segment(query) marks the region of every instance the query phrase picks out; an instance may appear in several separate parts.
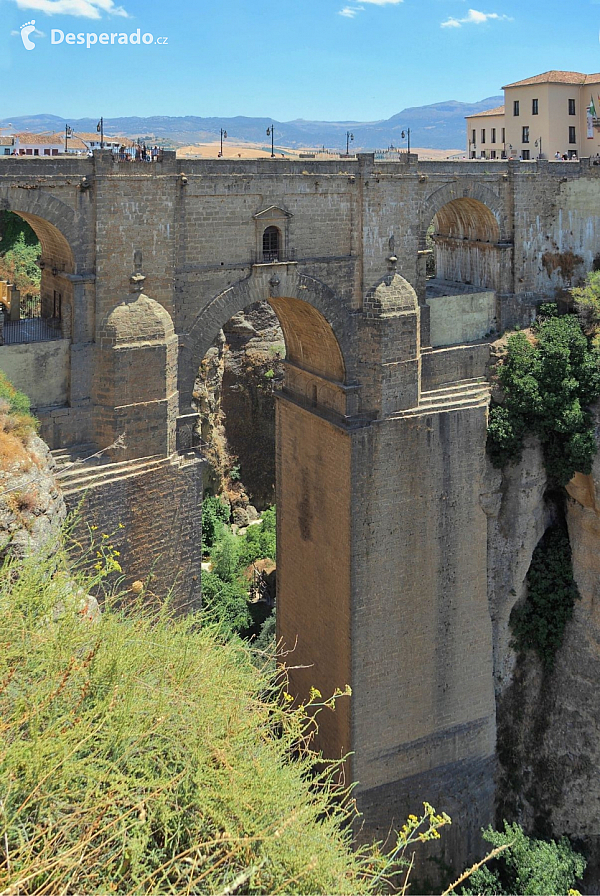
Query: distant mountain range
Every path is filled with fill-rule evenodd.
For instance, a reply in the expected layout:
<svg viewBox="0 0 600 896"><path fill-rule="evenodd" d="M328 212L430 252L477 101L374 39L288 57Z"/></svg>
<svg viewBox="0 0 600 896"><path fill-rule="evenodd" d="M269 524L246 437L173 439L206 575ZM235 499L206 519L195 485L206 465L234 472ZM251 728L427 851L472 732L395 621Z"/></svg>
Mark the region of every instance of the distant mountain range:
<svg viewBox="0 0 600 896"><path fill-rule="evenodd" d="M411 146L432 149L459 149L466 145L466 129L465 116L503 104L503 96L493 96L473 104L450 101L424 106L407 108L386 120L370 122L345 121L335 122L297 120L281 123L270 118L253 118L240 116L228 118L206 118L194 116L174 117L164 116L105 118L105 134L113 136L141 137L152 142L184 144L211 142L219 138L221 128L226 129L232 142L247 142L267 144L266 130L271 124L275 124L275 143L293 148L308 147L346 150L346 131L354 135L352 149L365 151L386 148L391 145L406 148L406 139L402 139L401 132L411 128ZM68 123L77 134L96 131L97 118L72 119L68 120L49 114L39 114L0 119L0 127L11 131L52 132L61 131Z"/></svg>

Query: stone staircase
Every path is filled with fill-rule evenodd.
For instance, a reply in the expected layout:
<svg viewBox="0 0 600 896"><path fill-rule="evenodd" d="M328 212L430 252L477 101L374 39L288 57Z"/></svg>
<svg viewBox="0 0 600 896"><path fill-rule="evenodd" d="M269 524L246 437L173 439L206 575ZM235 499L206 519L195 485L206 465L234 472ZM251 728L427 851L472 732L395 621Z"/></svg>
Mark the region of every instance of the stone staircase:
<svg viewBox="0 0 600 896"><path fill-rule="evenodd" d="M464 409L488 406L490 395L490 385L484 377L446 384L433 390L422 392L418 406L402 412L401 417L423 416L434 413L440 413Z"/></svg>
<svg viewBox="0 0 600 896"><path fill-rule="evenodd" d="M56 464L55 477L58 481L65 497L84 492L89 489L99 487L110 481L112 483L145 473L158 468L162 465L171 462L169 458L158 456L119 461L115 461L105 455L98 453L95 445L79 445L65 449L56 449L51 452Z"/></svg>

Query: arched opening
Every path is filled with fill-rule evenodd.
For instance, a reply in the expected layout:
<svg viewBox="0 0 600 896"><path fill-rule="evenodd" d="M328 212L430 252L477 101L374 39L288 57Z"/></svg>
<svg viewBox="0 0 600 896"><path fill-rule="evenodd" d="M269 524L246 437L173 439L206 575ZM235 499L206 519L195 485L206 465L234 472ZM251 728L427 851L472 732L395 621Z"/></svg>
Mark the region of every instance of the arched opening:
<svg viewBox="0 0 600 896"><path fill-rule="evenodd" d="M16 209L0 211L0 300L2 315L2 366L18 387L28 394L35 408L62 405L68 402L69 374L68 347L72 334L74 255L67 240L54 224L32 212ZM30 346L25 359L23 345Z"/></svg>
<svg viewBox="0 0 600 896"><path fill-rule="evenodd" d="M430 252L426 266L426 300L431 310L431 343L434 347L482 339L495 329L496 321L495 294L499 289L503 274L502 267L504 256L499 249L500 228L496 217L489 207L477 199L464 197L449 201L436 211L427 231L426 244Z"/></svg>
<svg viewBox="0 0 600 896"><path fill-rule="evenodd" d="M326 316L307 300L290 295L271 297L267 305L254 303L231 316L235 306L231 295L222 303L230 317L204 357L194 391L202 429L204 454L209 461L221 452L227 463L226 476L215 476L205 495L205 517L213 544L206 545L203 570L208 605L221 601L220 617L239 622L238 632L256 634L257 604L269 611L276 577L277 635L292 652L290 690L301 698L307 697L312 686L329 695L350 681L350 509L351 453L349 433L343 422L347 397L345 364L340 344ZM348 706L324 720L320 730L320 745L330 756L340 756L350 745ZM273 559L272 512L253 493L250 483L257 481L256 470L248 469L249 456L254 464L269 465L274 456L277 548ZM274 428L259 446L246 444L243 456L230 450L231 430L240 448L240 439L257 440L256 422L252 417L258 391L263 405L258 419L266 420L265 404L268 397ZM224 516L229 527L218 544L214 544L214 517ZM274 632L273 619L261 625L260 638ZM239 599L239 591L246 583L245 608ZM256 556L257 542L264 546L264 556ZM241 303L248 294L245 287L239 287ZM211 446L206 437L221 443Z"/></svg>
<svg viewBox="0 0 600 896"><path fill-rule="evenodd" d="M281 254L281 235L279 229L275 226L269 226L263 231L262 246L262 259L263 263L279 262Z"/></svg>

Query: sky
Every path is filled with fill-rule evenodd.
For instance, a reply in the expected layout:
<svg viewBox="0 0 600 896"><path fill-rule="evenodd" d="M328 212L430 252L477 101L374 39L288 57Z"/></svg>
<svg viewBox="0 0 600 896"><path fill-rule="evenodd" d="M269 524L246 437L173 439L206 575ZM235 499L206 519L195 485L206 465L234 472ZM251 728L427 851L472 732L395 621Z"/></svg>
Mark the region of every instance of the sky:
<svg viewBox="0 0 600 896"><path fill-rule="evenodd" d="M371 121L388 118L408 107L452 100L475 102L501 93L501 85L555 68L590 73L600 71L600 0L259 0L54 0L0 0L0 118L46 112L66 118L137 115L259 116L287 122L296 118L345 121Z"/></svg>

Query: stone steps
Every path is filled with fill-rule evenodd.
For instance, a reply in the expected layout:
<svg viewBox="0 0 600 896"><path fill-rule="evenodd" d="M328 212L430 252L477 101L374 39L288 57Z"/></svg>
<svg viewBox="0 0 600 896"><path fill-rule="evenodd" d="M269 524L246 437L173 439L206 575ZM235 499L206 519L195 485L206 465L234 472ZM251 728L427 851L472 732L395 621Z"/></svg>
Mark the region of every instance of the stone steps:
<svg viewBox="0 0 600 896"><path fill-rule="evenodd" d="M132 477L156 469L165 463L169 463L169 459L162 456L156 456L120 461L113 461L103 457L84 460L74 455L80 454L80 446L72 452L58 451L53 453L57 462L58 469L55 475L61 486L64 495L66 496L100 486L108 481L112 483Z"/></svg>
<svg viewBox="0 0 600 896"><path fill-rule="evenodd" d="M449 384L434 390L422 392L418 406L402 412L401 417L423 416L428 414L445 412L470 408L486 406L489 402L490 388L486 380L482 378Z"/></svg>

